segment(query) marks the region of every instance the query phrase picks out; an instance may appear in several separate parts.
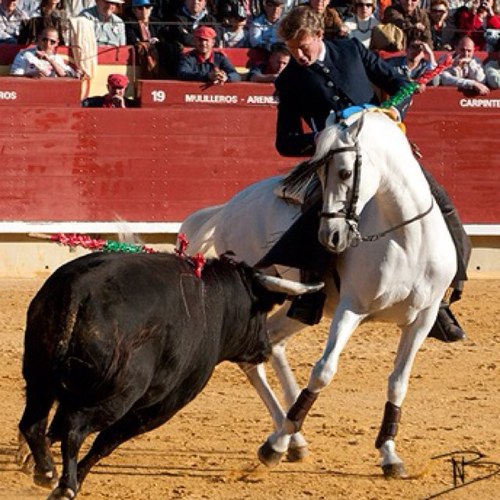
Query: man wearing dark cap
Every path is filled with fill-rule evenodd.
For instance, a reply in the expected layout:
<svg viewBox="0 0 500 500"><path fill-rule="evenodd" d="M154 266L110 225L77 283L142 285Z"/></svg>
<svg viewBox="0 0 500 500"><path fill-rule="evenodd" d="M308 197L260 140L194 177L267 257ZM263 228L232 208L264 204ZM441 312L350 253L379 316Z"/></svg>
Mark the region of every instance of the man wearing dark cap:
<svg viewBox="0 0 500 500"><path fill-rule="evenodd" d="M136 107L136 103L133 99L127 98L124 95L129 82L128 77L121 74L109 74L107 82L108 93L103 96L96 96L87 98L82 101L82 107L88 107L121 108Z"/></svg>
<svg viewBox="0 0 500 500"><path fill-rule="evenodd" d="M227 48L250 48L248 32L246 27L247 23L247 15L243 6L244 5L238 4L227 3L222 6L221 16L223 20L223 46Z"/></svg>
<svg viewBox="0 0 500 500"><path fill-rule="evenodd" d="M182 80L207 82L216 85L221 85L227 82L241 81L241 77L229 60L225 55L218 51L213 50L217 34L215 30L208 26L200 26L194 32L194 50L182 55L179 64L177 74L178 78Z"/></svg>
<svg viewBox="0 0 500 500"><path fill-rule="evenodd" d="M169 33L171 40L177 42L182 47L194 47L194 30L198 27L205 25L215 27L217 38L217 45L219 45L221 40L221 31L218 27L218 21L214 15L212 15L207 7L207 0L183 0L175 15L166 19L169 24Z"/></svg>
<svg viewBox="0 0 500 500"><path fill-rule="evenodd" d="M281 41L277 32L280 20L284 11L285 0L264 0L263 8L264 12L252 20L249 25L249 36L250 46L253 48L259 48L270 52L272 45Z"/></svg>

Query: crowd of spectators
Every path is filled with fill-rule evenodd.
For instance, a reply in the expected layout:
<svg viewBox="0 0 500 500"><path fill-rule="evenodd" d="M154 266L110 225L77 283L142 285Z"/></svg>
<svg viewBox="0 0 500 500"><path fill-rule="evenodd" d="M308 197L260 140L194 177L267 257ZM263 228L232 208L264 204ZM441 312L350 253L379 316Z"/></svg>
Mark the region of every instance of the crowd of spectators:
<svg viewBox="0 0 500 500"><path fill-rule="evenodd" d="M89 30L90 39L98 45L115 46L134 45L142 78L169 78L194 79L222 83L241 80L241 76L228 59L217 55L225 48L246 48L260 55L244 77L250 81L263 82L273 81L289 57L286 47L279 38L278 27L283 15L299 3L305 3L324 17L325 38L356 38L366 47L374 50L395 51L400 53L389 62L411 78L436 64L433 51L448 51L454 55L453 67L435 84L454 85L484 94L486 88L498 88L498 48L500 37L500 18L495 0L213 0L0 0L0 51L2 44L36 45L31 60L44 51L40 48L48 28L56 31L58 45L75 44L71 34L72 19L86 19L88 24L77 24ZM484 66L474 55L474 51L486 51L490 54ZM469 60L463 55L464 45L468 47L472 44L473 50ZM195 35L200 28L210 28L204 31L204 38ZM44 72L28 71L26 75L43 76ZM226 71L221 70L215 59L225 65ZM473 85L463 80L474 80L480 85ZM60 76L58 71L51 71L51 76Z"/></svg>

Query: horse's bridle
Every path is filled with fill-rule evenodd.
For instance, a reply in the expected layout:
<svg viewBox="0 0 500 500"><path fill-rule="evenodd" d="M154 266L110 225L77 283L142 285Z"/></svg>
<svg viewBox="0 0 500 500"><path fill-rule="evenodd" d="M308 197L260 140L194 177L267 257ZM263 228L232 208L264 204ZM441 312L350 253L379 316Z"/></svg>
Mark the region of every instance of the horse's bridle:
<svg viewBox="0 0 500 500"><path fill-rule="evenodd" d="M323 165L326 167L333 156L347 152L355 152L356 155L354 163L352 187L352 194L348 203L343 209L337 212L320 212L319 217L328 219L337 218L344 218L351 232L353 233L352 246L356 246L361 241L375 241L391 232L396 230L420 219L424 217L430 213L434 204L434 199L431 195L431 203L429 208L423 212L384 231L367 236L362 236L358 228L359 216L357 213L357 205L359 198L359 190L362 156L357 138L352 146L347 146L331 150L323 159ZM327 167L325 170L325 178L328 174ZM358 134L361 126L358 127L356 138Z"/></svg>
<svg viewBox="0 0 500 500"><path fill-rule="evenodd" d="M353 175L353 179L352 194L348 205L338 212L320 212L320 217L329 219L334 218L345 218L347 222L352 221L356 223L359 221L359 217L356 211L359 198L359 187L360 179L361 161L362 161L360 149L356 140L355 145L338 148L329 152L324 159L325 167L335 154L341 154L347 152L355 152L356 156L354 164ZM328 169L325 169L325 179L328 175Z"/></svg>

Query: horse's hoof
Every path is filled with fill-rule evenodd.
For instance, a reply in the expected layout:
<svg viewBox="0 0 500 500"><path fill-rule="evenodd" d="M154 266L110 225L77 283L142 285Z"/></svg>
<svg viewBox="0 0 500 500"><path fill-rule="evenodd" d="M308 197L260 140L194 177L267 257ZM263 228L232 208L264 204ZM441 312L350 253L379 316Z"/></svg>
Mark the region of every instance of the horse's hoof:
<svg viewBox="0 0 500 500"><path fill-rule="evenodd" d="M47 500L71 500L76 497L76 493L70 488L65 487L67 488L56 487L47 498Z"/></svg>
<svg viewBox="0 0 500 500"><path fill-rule="evenodd" d="M289 448L287 452L287 457L288 461L293 462L298 462L304 460L309 454L308 447L306 446L303 446L299 447Z"/></svg>
<svg viewBox="0 0 500 500"><path fill-rule="evenodd" d="M276 452L269 443L267 440L258 450L258 457L261 463L262 463L268 467L273 467L279 464L284 454L285 453Z"/></svg>
<svg viewBox="0 0 500 500"><path fill-rule="evenodd" d="M39 486L49 489L53 489L57 484L58 479L55 470L51 471L43 472L35 472L33 476L34 483Z"/></svg>
<svg viewBox="0 0 500 500"><path fill-rule="evenodd" d="M403 463L396 463L394 464L387 464L382 466L383 471L385 479L402 479L408 477L408 476Z"/></svg>

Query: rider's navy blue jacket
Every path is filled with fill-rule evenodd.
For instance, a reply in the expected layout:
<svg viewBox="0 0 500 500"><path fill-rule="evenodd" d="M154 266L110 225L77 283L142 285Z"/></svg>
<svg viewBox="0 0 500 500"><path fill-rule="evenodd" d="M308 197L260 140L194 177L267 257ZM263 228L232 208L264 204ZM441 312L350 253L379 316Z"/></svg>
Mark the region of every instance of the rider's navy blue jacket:
<svg viewBox="0 0 500 500"><path fill-rule="evenodd" d="M337 112L353 105L378 104L379 100L374 90L374 86L390 95L394 94L409 81L393 69L381 58L367 49L357 39L337 39L331 41L325 40L326 54L324 65L314 64L308 67L301 66L293 58L275 81L279 101L277 126L276 147L280 154L286 156L311 156L314 151L314 133L323 129L327 118L331 111ZM304 132L302 120L315 132Z"/></svg>

